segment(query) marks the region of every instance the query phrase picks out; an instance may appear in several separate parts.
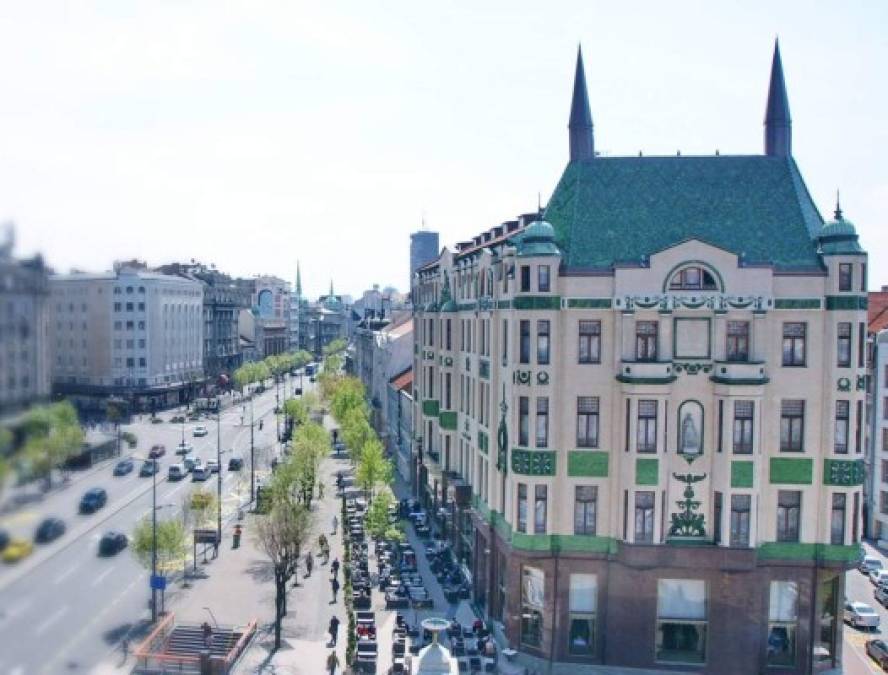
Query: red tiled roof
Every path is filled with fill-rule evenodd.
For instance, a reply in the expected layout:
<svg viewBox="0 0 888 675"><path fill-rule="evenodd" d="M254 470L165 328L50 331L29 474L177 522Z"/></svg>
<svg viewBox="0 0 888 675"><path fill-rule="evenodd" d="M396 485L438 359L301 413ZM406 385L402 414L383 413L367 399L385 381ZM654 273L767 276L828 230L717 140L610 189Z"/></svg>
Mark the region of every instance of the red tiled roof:
<svg viewBox="0 0 888 675"><path fill-rule="evenodd" d="M884 329L888 328L888 292L884 291L878 291L868 293L868 332L872 333L876 333Z"/></svg>
<svg viewBox="0 0 888 675"><path fill-rule="evenodd" d="M390 383L399 391L412 388L413 382L413 370L411 368L396 376L390 380Z"/></svg>

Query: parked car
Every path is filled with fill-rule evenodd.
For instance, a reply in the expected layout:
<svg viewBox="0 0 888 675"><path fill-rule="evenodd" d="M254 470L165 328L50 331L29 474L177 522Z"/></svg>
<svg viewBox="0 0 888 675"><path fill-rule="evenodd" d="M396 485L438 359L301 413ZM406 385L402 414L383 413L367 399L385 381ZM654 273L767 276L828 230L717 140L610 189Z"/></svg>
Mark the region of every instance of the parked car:
<svg viewBox="0 0 888 675"><path fill-rule="evenodd" d="M238 457L233 457L229 459L228 466L228 471L240 471L243 467L243 459Z"/></svg>
<svg viewBox="0 0 888 675"><path fill-rule="evenodd" d="M160 444L155 444L150 450L148 456L153 459L157 459L165 455L166 451L166 447Z"/></svg>
<svg viewBox="0 0 888 675"><path fill-rule="evenodd" d="M180 480L186 476L188 472L184 464L180 463L169 465L168 470L168 480L172 481L176 481Z"/></svg>
<svg viewBox="0 0 888 675"><path fill-rule="evenodd" d="M126 475L133 471L134 467L134 462L130 459L127 458L119 461L115 466L113 473L114 476L121 476Z"/></svg>
<svg viewBox="0 0 888 675"><path fill-rule="evenodd" d="M868 576L873 570L881 570L883 567L880 557L865 555L858 565L858 570L862 573Z"/></svg>
<svg viewBox="0 0 888 675"><path fill-rule="evenodd" d="M140 471L140 477L149 477L154 475L160 471L159 463L155 460L146 460L142 465Z"/></svg>
<svg viewBox="0 0 888 675"><path fill-rule="evenodd" d="M206 426L199 425L194 428L193 433L193 437L202 437L207 436L209 432Z"/></svg>
<svg viewBox="0 0 888 675"><path fill-rule="evenodd" d="M198 465L194 469L192 473L192 482L205 481L212 475L208 467Z"/></svg>
<svg viewBox="0 0 888 675"><path fill-rule="evenodd" d="M92 513L105 506L107 499L107 493L105 489L98 487L94 487L87 491L82 497L79 506L80 513L87 514Z"/></svg>
<svg viewBox="0 0 888 675"><path fill-rule="evenodd" d="M183 463L187 471L190 472L194 471L197 468L202 466L201 459L190 455L183 458Z"/></svg>
<svg viewBox="0 0 888 675"><path fill-rule="evenodd" d="M868 656L877 662L882 670L888 670L888 645L881 639L867 640L865 646L866 652Z"/></svg>
<svg viewBox="0 0 888 675"><path fill-rule="evenodd" d="M218 473L220 469L219 463L215 460L207 460L206 467L211 473Z"/></svg>
<svg viewBox="0 0 888 675"><path fill-rule="evenodd" d="M33 543L23 538L13 538L4 549L2 553L2 558L5 563L15 563L28 556L33 552Z"/></svg>
<svg viewBox="0 0 888 675"><path fill-rule="evenodd" d="M8 531L4 529L0 529L0 551L2 551L8 546L10 541L10 537Z"/></svg>
<svg viewBox="0 0 888 675"><path fill-rule="evenodd" d="M888 585L882 584L874 589L874 599L878 602L884 606L888 607Z"/></svg>
<svg viewBox="0 0 888 675"><path fill-rule="evenodd" d="M190 443L184 442L179 443L176 447L175 453L178 455L186 455L193 451L193 447Z"/></svg>
<svg viewBox="0 0 888 675"><path fill-rule="evenodd" d="M100 556L112 556L127 547L128 543L128 539L126 535L120 532L114 531L109 531L103 535L99 542L98 552Z"/></svg>
<svg viewBox="0 0 888 675"><path fill-rule="evenodd" d="M884 582L888 580L888 570L882 569L875 569L870 572L869 577L871 583L875 585L879 585Z"/></svg>
<svg viewBox="0 0 888 675"><path fill-rule="evenodd" d="M54 517L50 517L43 520L39 525L35 533L35 543L48 543L58 538L63 535L66 529L65 523L60 518Z"/></svg>
<svg viewBox="0 0 888 675"><path fill-rule="evenodd" d="M854 602L846 602L844 608L844 621L856 628L867 628L878 629L880 622L880 618L877 612L868 604L856 601Z"/></svg>

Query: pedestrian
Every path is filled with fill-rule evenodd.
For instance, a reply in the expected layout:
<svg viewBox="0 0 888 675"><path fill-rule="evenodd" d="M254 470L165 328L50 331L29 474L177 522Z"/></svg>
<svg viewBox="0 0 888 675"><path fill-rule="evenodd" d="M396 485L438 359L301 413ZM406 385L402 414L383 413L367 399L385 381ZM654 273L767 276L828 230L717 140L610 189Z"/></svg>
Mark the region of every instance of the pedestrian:
<svg viewBox="0 0 888 675"><path fill-rule="evenodd" d="M204 622L201 627L202 629L204 642L207 648L210 648L212 643L212 628L208 622Z"/></svg>
<svg viewBox="0 0 888 675"><path fill-rule="evenodd" d="M319 548L323 549L327 547L328 543L326 536L322 533L318 538L318 542Z"/></svg>
<svg viewBox="0 0 888 675"><path fill-rule="evenodd" d="M233 535L233 544L232 548L235 549L239 548L242 531L242 527L240 524L236 524L234 528Z"/></svg>
<svg viewBox="0 0 888 675"><path fill-rule="evenodd" d="M333 573L333 580L337 579L340 566L340 561L336 557L331 565L331 569Z"/></svg>
<svg viewBox="0 0 888 675"><path fill-rule="evenodd" d="M323 499L324 495L324 484L322 480L318 480L318 500Z"/></svg>
<svg viewBox="0 0 888 675"><path fill-rule="evenodd" d="M339 664L339 660L335 650L332 650L328 656L327 661L327 668L330 675L335 675L336 668Z"/></svg>
<svg viewBox="0 0 888 675"><path fill-rule="evenodd" d="M339 621L338 617L334 615L330 620L329 628L329 632L331 637L331 646L335 647L337 643L338 633Z"/></svg>
<svg viewBox="0 0 888 675"><path fill-rule="evenodd" d="M337 599L337 596L340 585L337 578L335 576L331 581L331 586L333 597L333 603L335 603Z"/></svg>
<svg viewBox="0 0 888 675"><path fill-rule="evenodd" d="M332 534L336 536L339 521L336 515L334 515L332 519Z"/></svg>
<svg viewBox="0 0 888 675"><path fill-rule="evenodd" d="M313 568L313 562L314 562L312 553L310 551L306 554L305 559L306 573L306 577L310 576Z"/></svg>

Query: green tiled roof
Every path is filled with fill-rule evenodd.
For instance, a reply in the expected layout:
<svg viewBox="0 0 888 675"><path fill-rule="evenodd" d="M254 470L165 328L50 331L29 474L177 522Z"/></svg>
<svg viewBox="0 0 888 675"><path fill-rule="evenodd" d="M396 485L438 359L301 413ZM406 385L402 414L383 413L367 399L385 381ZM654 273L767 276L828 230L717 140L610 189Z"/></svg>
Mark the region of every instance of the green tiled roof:
<svg viewBox="0 0 888 675"><path fill-rule="evenodd" d="M824 223L811 198L793 159L767 156L677 156L673 157L602 157L568 163L545 212L545 219L555 227L557 243L563 252L566 268L608 268L617 263L639 263L643 258L693 237L742 256L747 263L769 263L782 268L809 268L821 266L814 241Z"/></svg>

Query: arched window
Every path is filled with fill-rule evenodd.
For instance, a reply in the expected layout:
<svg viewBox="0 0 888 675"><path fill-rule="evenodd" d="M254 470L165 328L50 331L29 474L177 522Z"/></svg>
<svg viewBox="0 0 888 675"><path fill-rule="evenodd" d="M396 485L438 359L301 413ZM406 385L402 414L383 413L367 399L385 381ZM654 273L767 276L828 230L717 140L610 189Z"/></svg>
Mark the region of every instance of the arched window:
<svg viewBox="0 0 888 675"><path fill-rule="evenodd" d="M674 274L669 283L669 290L718 290L718 286L712 273L707 269L697 266L690 266L681 269Z"/></svg>

